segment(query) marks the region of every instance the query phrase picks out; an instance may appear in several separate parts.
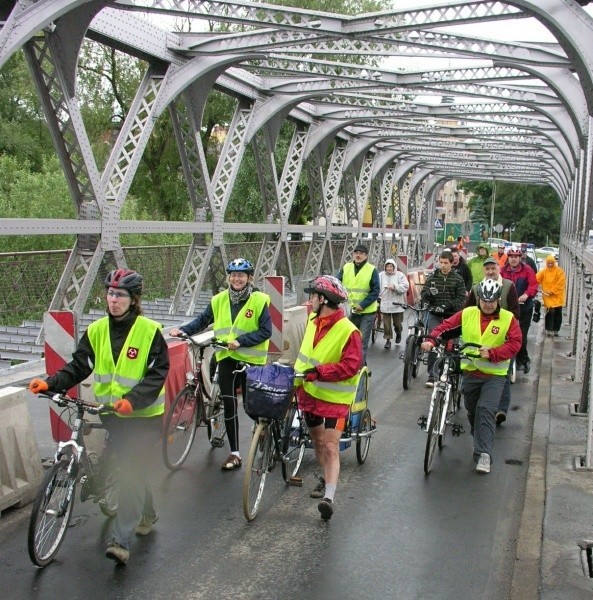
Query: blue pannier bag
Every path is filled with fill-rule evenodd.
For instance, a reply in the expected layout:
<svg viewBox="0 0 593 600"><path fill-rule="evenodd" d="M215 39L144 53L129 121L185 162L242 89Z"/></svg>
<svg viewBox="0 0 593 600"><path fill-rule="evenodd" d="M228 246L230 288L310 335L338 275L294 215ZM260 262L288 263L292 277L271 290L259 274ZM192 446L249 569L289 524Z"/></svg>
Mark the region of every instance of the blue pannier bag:
<svg viewBox="0 0 593 600"><path fill-rule="evenodd" d="M259 418L280 419L284 418L288 409L293 393L295 372L292 367L273 363L262 366L251 366L246 369L247 387L246 399L244 404L245 412L253 419Z"/></svg>

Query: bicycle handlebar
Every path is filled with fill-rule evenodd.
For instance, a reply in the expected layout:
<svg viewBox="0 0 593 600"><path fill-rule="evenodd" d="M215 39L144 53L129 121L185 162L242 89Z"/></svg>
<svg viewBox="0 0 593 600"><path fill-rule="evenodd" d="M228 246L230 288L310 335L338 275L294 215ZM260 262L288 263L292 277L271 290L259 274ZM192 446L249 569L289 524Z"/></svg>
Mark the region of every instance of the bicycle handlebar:
<svg viewBox="0 0 593 600"><path fill-rule="evenodd" d="M38 395L55 403L60 407L64 407L70 404L74 404L78 407L80 407L90 414L109 413L117 412L111 406L107 406L104 404L93 404L80 399L70 397L64 393L40 392Z"/></svg>
<svg viewBox="0 0 593 600"><path fill-rule="evenodd" d="M444 351L457 354L461 354L463 353L463 357L470 358L481 358L481 354L465 353L462 352L468 348L473 348L480 349L482 346L479 344L471 342L467 342L463 344L454 350L447 350L445 347L446 341L441 338L435 337L429 334L425 334L418 336L418 341L428 340L433 341L436 345L434 349L440 349Z"/></svg>
<svg viewBox="0 0 593 600"><path fill-rule="evenodd" d="M405 309L410 309L418 313L428 309L428 304L421 304L419 307L405 303L393 302L392 305L401 307Z"/></svg>
<svg viewBox="0 0 593 600"><path fill-rule="evenodd" d="M228 343L221 340L215 338L208 340L204 342L198 342L193 339L193 337L183 332L176 336L170 336L182 340L187 341L192 345L202 348L210 347L217 347L221 349L228 349Z"/></svg>

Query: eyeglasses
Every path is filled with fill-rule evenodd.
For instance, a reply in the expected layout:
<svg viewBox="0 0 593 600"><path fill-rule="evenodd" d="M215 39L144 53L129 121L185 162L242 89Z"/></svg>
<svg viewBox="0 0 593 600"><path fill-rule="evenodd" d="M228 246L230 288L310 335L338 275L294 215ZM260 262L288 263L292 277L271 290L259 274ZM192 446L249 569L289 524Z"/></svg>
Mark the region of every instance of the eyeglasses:
<svg viewBox="0 0 593 600"><path fill-rule="evenodd" d="M121 299L122 298L130 298L130 295L126 292L120 291L110 290L107 292L107 296L110 297Z"/></svg>

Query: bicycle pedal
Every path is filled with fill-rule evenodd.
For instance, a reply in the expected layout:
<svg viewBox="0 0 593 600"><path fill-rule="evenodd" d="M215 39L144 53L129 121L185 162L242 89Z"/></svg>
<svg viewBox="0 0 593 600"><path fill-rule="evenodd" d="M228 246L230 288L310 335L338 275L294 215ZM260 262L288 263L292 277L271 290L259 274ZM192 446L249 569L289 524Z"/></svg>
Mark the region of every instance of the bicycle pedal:
<svg viewBox="0 0 593 600"><path fill-rule="evenodd" d="M224 440L220 438L213 438L211 441L211 446L215 448L219 448L224 447Z"/></svg>
<svg viewBox="0 0 593 600"><path fill-rule="evenodd" d="M459 436L465 432L463 425L460 423L453 423L452 426L452 435L455 436Z"/></svg>
<svg viewBox="0 0 593 600"><path fill-rule="evenodd" d="M427 422L427 415L422 415L418 418L417 423L421 429L426 430Z"/></svg>

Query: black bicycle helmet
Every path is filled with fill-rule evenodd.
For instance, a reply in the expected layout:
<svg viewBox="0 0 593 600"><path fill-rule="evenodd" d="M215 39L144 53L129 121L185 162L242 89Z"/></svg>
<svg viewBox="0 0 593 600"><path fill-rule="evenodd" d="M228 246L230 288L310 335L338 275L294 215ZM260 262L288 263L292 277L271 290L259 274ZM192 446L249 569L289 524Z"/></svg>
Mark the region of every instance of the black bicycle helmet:
<svg viewBox="0 0 593 600"><path fill-rule="evenodd" d="M228 263L226 270L228 274L235 272L243 272L249 275L253 275L254 271L254 268L251 262L243 258L237 258Z"/></svg>
<svg viewBox="0 0 593 600"><path fill-rule="evenodd" d="M123 268L119 268L110 272L105 279L105 288L112 288L123 289L134 295L141 295L143 288L143 276L132 270Z"/></svg>
<svg viewBox="0 0 593 600"><path fill-rule="evenodd" d="M496 281L492 279L483 279L479 284L477 290L477 294L479 298L485 301L492 301L500 299L502 292L502 286Z"/></svg>

